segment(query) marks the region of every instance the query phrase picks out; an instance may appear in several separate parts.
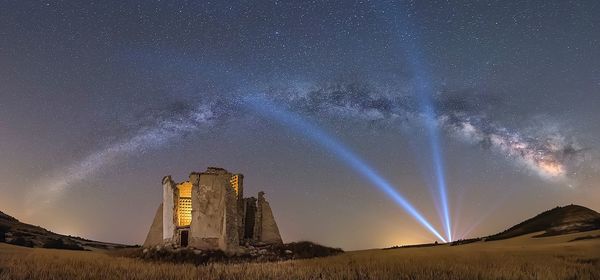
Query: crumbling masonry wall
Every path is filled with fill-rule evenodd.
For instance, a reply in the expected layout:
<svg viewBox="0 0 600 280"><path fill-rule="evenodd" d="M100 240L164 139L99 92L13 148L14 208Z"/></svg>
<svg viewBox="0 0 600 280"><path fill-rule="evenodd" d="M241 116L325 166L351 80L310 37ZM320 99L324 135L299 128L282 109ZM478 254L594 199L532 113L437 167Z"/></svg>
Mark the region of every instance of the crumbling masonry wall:
<svg viewBox="0 0 600 280"><path fill-rule="evenodd" d="M258 196L257 205L257 211L255 223L255 232L257 232L255 239L261 242L271 244L278 244L282 243L282 240L270 206L266 199L264 197L264 192L259 192Z"/></svg>
<svg viewBox="0 0 600 280"><path fill-rule="evenodd" d="M237 220L237 199L233 189L229 187L229 183L232 174L223 169L209 168L206 172L200 173L192 173L189 180L192 184L192 221L190 227L190 246L197 248L204 249L218 248L227 251L235 250L239 244Z"/></svg>
<svg viewBox="0 0 600 280"><path fill-rule="evenodd" d="M163 202L157 211L143 246L151 246L171 244L173 246L189 246L194 248L211 250L218 249L231 253L241 251L241 245L258 243L265 244L272 244L283 243L270 206L264 196L264 192L259 192L258 199L253 197L243 198L243 174L231 174L225 169L213 167L209 167L204 173L192 172L188 178L191 185L191 223L179 224L178 210L179 192L178 185L169 176L165 176L162 181L163 189ZM187 243L183 234L187 233Z"/></svg>
<svg viewBox="0 0 600 280"><path fill-rule="evenodd" d="M161 203L158 208L156 212L151 226L143 246L147 247L159 245L163 243L163 204Z"/></svg>
<svg viewBox="0 0 600 280"><path fill-rule="evenodd" d="M242 241L244 237L245 219L245 200L243 196L244 192L243 183L244 178L243 174L234 174L237 192L236 197L237 208L236 206L237 219L238 241Z"/></svg>
<svg viewBox="0 0 600 280"><path fill-rule="evenodd" d="M163 219L162 217L163 225L163 242L172 242L175 232L176 218L175 213L176 198L174 194L175 192L176 186L175 182L171 178L171 176L165 176L162 181L163 189Z"/></svg>

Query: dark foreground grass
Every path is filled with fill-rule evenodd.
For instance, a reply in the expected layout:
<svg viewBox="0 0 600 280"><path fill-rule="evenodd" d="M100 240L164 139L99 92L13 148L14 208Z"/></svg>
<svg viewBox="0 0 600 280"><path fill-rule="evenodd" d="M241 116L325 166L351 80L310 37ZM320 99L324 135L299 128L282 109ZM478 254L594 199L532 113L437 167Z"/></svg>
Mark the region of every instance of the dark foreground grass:
<svg viewBox="0 0 600 280"><path fill-rule="evenodd" d="M570 242L576 235L560 237L535 238L527 237L490 242L479 242L458 246L449 246L445 245L419 248L404 248L393 250L371 250L344 253L331 257L273 262L226 264L220 263L212 263L204 265L184 264L176 264L169 262L149 262L134 258L120 257L101 252L85 252L43 249L33 249L0 244L0 279L266 279L530 279L600 279L600 239L592 239Z"/></svg>

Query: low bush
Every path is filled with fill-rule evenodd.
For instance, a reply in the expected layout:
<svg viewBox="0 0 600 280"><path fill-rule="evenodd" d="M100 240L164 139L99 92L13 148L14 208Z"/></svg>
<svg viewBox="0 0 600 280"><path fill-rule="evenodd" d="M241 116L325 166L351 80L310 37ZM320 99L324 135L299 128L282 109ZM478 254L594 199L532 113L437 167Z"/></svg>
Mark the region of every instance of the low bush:
<svg viewBox="0 0 600 280"><path fill-rule="evenodd" d="M5 242L5 234L9 231L10 227L9 226L0 224L0 242Z"/></svg>
<svg viewBox="0 0 600 280"><path fill-rule="evenodd" d="M42 247L44 248L55 249L76 250L85 250L84 248L79 245L75 243L66 243L61 239L50 239L45 242L44 243Z"/></svg>
<svg viewBox="0 0 600 280"><path fill-rule="evenodd" d="M302 241L300 242L294 242L280 245L275 247L275 251L276 249L279 254L286 254L286 250L291 251L294 258L299 259L321 257L336 255L344 252L342 249L338 248L327 247L322 245L306 241Z"/></svg>
<svg viewBox="0 0 600 280"><path fill-rule="evenodd" d="M19 236L9 241L11 242L6 242L8 243L19 246L30 247L34 247L34 243L32 241L21 236Z"/></svg>

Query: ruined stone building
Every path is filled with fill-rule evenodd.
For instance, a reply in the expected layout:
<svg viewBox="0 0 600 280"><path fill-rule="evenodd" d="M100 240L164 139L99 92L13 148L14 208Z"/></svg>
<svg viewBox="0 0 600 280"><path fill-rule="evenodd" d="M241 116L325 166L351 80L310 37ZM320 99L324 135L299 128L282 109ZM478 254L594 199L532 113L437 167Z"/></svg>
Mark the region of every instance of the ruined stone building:
<svg viewBox="0 0 600 280"><path fill-rule="evenodd" d="M163 193L163 203L159 206L143 246L171 245L201 249L219 249L229 252L235 252L240 250L240 246L246 244L272 244L283 243L271 209L262 192L258 192L258 198L253 197L243 198L243 174L233 174L222 168L210 167L202 173L192 172L189 176L189 181L175 183L169 175L162 179Z"/></svg>

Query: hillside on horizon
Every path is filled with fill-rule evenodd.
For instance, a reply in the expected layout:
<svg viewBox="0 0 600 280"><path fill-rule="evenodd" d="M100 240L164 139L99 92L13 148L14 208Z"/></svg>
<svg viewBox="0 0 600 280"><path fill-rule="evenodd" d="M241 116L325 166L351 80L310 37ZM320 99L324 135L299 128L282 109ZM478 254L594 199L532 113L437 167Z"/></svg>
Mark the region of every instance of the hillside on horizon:
<svg viewBox="0 0 600 280"><path fill-rule="evenodd" d="M112 243L89 240L80 237L64 235L52 232L41 227L21 222L17 219L0 211L0 243L5 243L27 247L78 250L111 249L127 248L135 246Z"/></svg>
<svg viewBox="0 0 600 280"><path fill-rule="evenodd" d="M600 229L600 213L583 206L570 204L566 206L558 207L545 211L506 230L496 234L483 238L475 238L470 241L483 240L490 241L507 239L537 232L544 232L533 237L544 237L596 230ZM80 237L70 236L55 233L40 227L21 222L17 219L0 211L0 242L27 247L51 248L73 250L114 249L133 247L135 246L89 240ZM451 244L464 244L464 241L456 241Z"/></svg>
<svg viewBox="0 0 600 280"><path fill-rule="evenodd" d="M565 234L595 230L600 229L600 213L583 206L571 204L566 206L558 207L545 211L510 228L502 232L486 237L485 241L500 240L537 232L544 232L533 237L541 237L561 235Z"/></svg>

